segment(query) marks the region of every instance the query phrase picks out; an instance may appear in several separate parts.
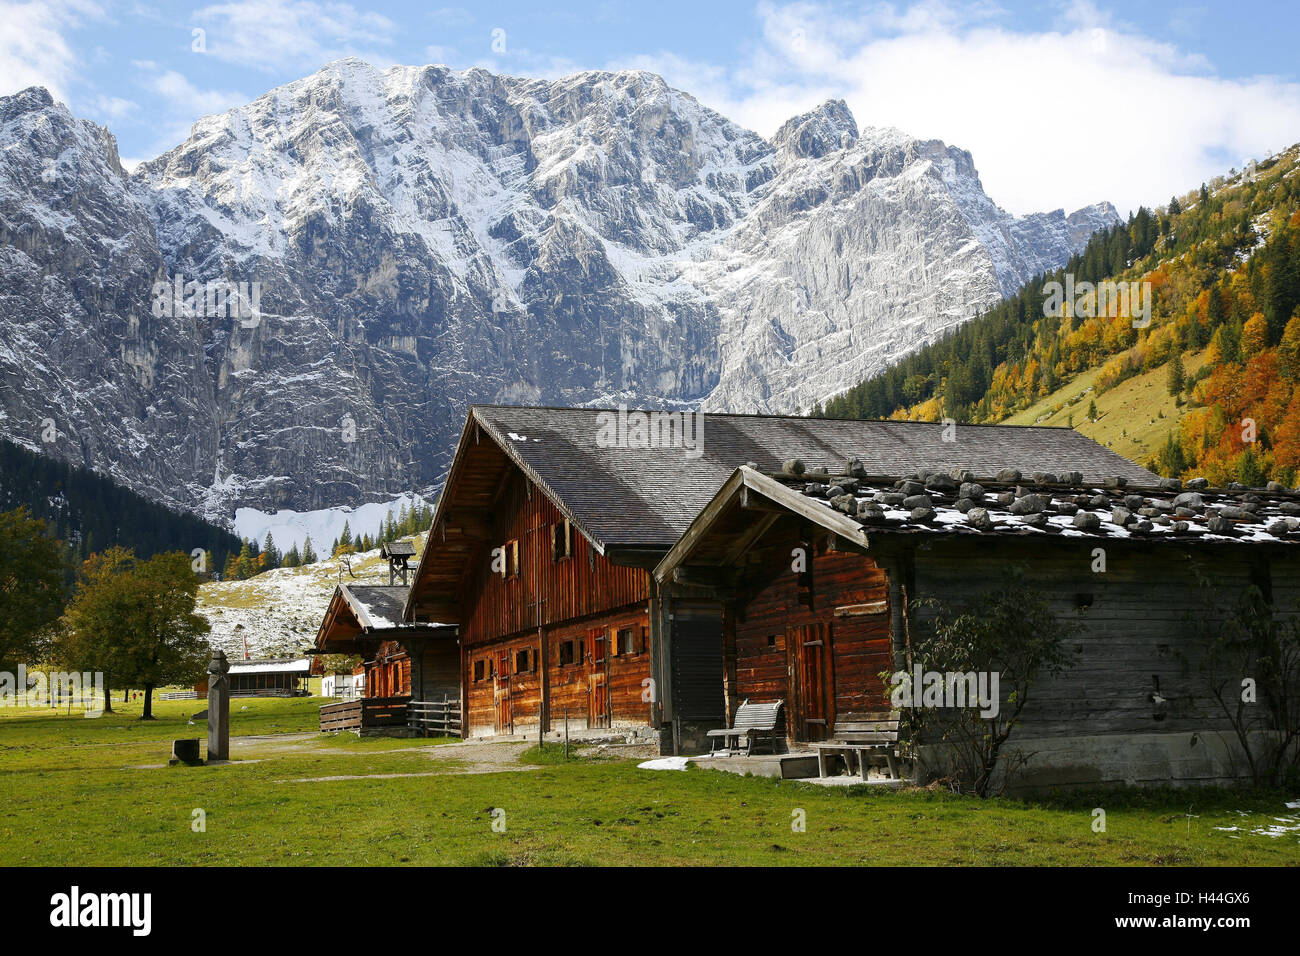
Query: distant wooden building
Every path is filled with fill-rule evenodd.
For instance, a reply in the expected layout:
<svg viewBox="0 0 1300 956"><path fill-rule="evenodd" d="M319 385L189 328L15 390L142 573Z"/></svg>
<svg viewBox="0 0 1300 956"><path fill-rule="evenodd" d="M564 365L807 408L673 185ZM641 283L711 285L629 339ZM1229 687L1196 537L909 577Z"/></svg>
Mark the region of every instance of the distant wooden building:
<svg viewBox="0 0 1300 956"><path fill-rule="evenodd" d="M311 663L307 658L294 659L240 660L230 662L229 681L231 697L268 696L304 696L308 694L307 682L310 675Z"/></svg>
<svg viewBox="0 0 1300 956"><path fill-rule="evenodd" d="M338 584L317 634L316 647L319 653L353 655L362 657L364 672L364 696L375 698L402 697L424 699L460 696L457 627L439 622L412 624L403 623L400 615L410 588L400 585Z"/></svg>

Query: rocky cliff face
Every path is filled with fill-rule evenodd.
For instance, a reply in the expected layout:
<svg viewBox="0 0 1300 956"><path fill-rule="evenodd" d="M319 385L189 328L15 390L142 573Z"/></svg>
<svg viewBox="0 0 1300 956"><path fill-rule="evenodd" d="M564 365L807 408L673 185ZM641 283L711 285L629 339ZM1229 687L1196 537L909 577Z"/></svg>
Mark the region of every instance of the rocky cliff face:
<svg viewBox="0 0 1300 956"><path fill-rule="evenodd" d="M783 412L806 408L915 348L1040 271L1060 265L1116 213L1106 204L1075 212L1011 218L984 195L969 153L887 129L860 130L841 101L787 122L770 142L731 123L649 73L585 73L552 82L433 67L380 70L346 59L228 113L199 121L186 142L126 177L110 135L31 90L0 102L0 431L16 440L106 471L156 498L225 518L235 506L315 508L431 487L442 478L469 401L563 404L627 403ZM242 312L212 293L242 289ZM58 422L58 440L42 443L42 421ZM160 278L181 294L156 295Z"/></svg>
<svg viewBox="0 0 1300 956"><path fill-rule="evenodd" d="M149 307L150 286L165 269L150 211L120 166L113 136L93 124L73 118L43 90L33 89L0 100L0 433L27 447L93 468L176 507L195 507L215 467L219 432L212 381L204 372L204 335L194 322L154 318Z"/></svg>

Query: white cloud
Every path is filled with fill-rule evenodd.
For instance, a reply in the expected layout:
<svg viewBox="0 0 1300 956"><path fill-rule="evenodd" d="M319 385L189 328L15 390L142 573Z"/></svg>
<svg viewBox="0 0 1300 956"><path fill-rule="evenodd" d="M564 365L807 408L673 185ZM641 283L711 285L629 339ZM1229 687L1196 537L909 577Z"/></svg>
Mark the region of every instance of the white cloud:
<svg viewBox="0 0 1300 956"><path fill-rule="evenodd" d="M136 111L139 107L136 102L121 97L98 95L91 102L92 109L98 119L117 121L124 119Z"/></svg>
<svg viewBox="0 0 1300 956"><path fill-rule="evenodd" d="M426 63L435 64L450 65L458 60L459 55L455 49L451 47L439 45L428 45L425 50L425 59Z"/></svg>
<svg viewBox="0 0 1300 956"><path fill-rule="evenodd" d="M1087 3L1070 4L1052 27L1032 33L1005 27L995 7L956 10L946 4L881 5L852 17L820 3L760 4L763 39L740 66L726 69L683 61L669 54L624 62L662 71L672 83L763 135L770 135L788 118L834 96L845 98L861 126L896 126L916 136L942 139L972 152L989 195L1016 214L1111 199L1123 212L1140 204L1157 205L1240 162L1300 140L1300 85L1267 76L1232 79L1217 76L1205 60L1155 40Z"/></svg>
<svg viewBox="0 0 1300 956"><path fill-rule="evenodd" d="M440 25L448 27L465 27L471 25L475 22L475 17L469 10L463 7L442 7L428 12L428 16Z"/></svg>
<svg viewBox="0 0 1300 956"><path fill-rule="evenodd" d="M67 86L73 80L81 59L65 39L64 33L87 17L99 16L98 5L82 0L31 0L27 2L11 2L0 0L0 72L0 95L7 95L31 86L44 86L57 99L67 101Z"/></svg>
<svg viewBox="0 0 1300 956"><path fill-rule="evenodd" d="M137 82L140 87L157 97L159 102L150 101L147 117L136 111L131 118L135 125L148 127L149 134L143 150L150 159L171 149L188 138L193 125L200 117L220 113L249 102L250 98L240 91L201 89L179 72L162 68L154 61L136 60L131 63L142 73ZM143 160L134 158L129 161L123 158L123 165L130 171Z"/></svg>
<svg viewBox="0 0 1300 956"><path fill-rule="evenodd" d="M166 70L146 77L143 81L143 86L163 98L174 113L195 119L201 116L219 113L248 102L249 98L238 91L204 90L197 87L181 74L172 70Z"/></svg>
<svg viewBox="0 0 1300 956"><path fill-rule="evenodd" d="M209 6L194 12L194 20L206 30L207 54L221 60L269 72L296 66L313 72L329 61L355 54L373 62L382 62L387 58L373 51L391 43L398 30L397 24L381 14L357 10L351 4L308 0L238 0Z"/></svg>

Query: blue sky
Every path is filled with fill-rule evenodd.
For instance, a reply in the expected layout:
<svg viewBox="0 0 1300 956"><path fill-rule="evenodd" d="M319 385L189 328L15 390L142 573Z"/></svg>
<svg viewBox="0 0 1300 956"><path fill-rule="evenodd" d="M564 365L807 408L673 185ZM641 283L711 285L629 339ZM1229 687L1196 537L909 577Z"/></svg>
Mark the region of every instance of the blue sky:
<svg viewBox="0 0 1300 956"><path fill-rule="evenodd" d="M239 0L198 4L102 0L0 0L0 94L34 84L46 85L77 114L110 127L127 162L150 158L180 142L198 116L240 105L337 57L356 54L378 65L437 63L552 78L581 69L650 69L741 124L768 136L787 118L833 96L845 98L861 126L888 125L970 149L991 197L1016 214L1109 199L1123 210L1164 201L1227 169L1300 140L1300 5L1292 3L1146 2L1119 4L1046 0L988 3L641 2L424 4L400 2L339 3L322 0Z"/></svg>

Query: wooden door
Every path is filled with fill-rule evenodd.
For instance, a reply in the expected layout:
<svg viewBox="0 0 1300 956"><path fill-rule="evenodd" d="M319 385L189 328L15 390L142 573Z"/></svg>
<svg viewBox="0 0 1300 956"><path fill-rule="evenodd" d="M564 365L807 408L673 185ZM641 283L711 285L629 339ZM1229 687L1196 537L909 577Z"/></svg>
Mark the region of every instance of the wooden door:
<svg viewBox="0 0 1300 956"><path fill-rule="evenodd" d="M512 733L513 728L513 720L511 700L510 667L510 654L508 650L498 651L494 673L494 701L496 712L496 731L500 734Z"/></svg>
<svg viewBox="0 0 1300 956"><path fill-rule="evenodd" d="M829 733L830 715L827 698L827 662L829 658L829 630L826 625L820 623L789 628L786 637L788 658L789 698L787 704L791 719L791 733L795 740L808 742L826 739Z"/></svg>
<svg viewBox="0 0 1300 956"><path fill-rule="evenodd" d="M611 726L610 715L610 703L608 691L608 666L609 642L607 632L603 630L590 632L588 638L588 700L589 706L588 727L607 727Z"/></svg>

